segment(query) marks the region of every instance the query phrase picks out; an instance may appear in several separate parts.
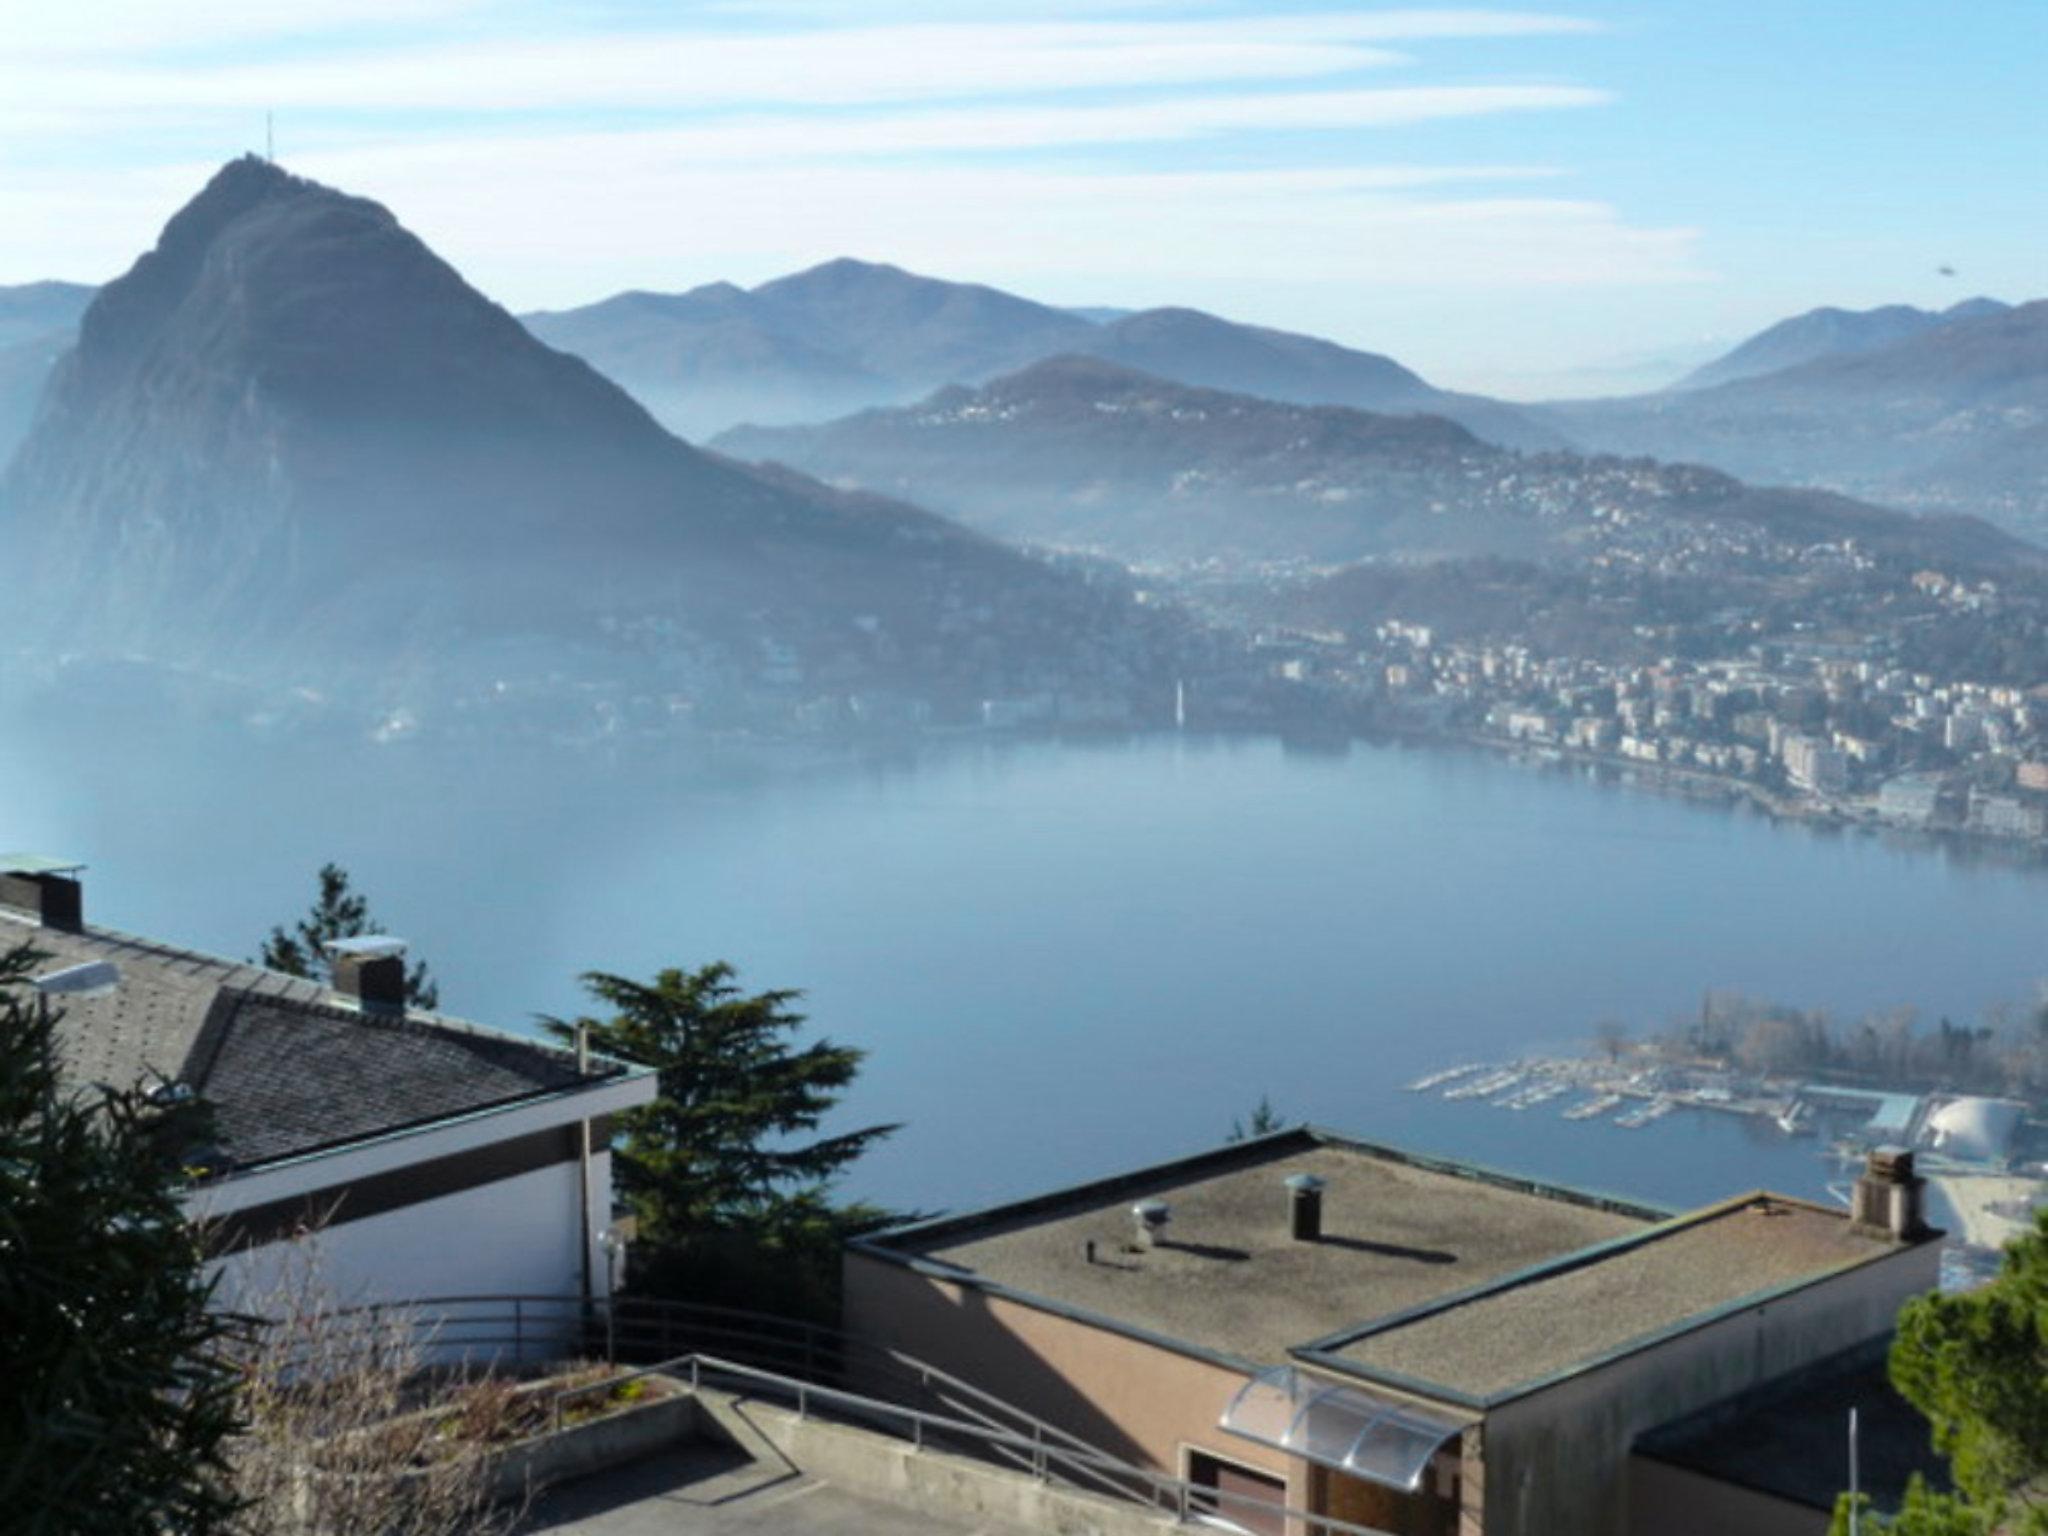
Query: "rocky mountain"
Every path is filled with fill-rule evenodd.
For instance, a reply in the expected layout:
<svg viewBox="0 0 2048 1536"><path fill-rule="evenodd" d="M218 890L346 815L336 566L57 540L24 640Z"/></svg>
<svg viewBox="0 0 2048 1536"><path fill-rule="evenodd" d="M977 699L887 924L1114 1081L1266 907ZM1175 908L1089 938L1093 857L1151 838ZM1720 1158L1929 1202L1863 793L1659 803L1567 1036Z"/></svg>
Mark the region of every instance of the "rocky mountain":
<svg viewBox="0 0 2048 1536"><path fill-rule="evenodd" d="M773 425L827 419L861 407L909 403L948 383L976 384L1050 356L1067 353L1092 355L1189 384L1233 389L1283 400L1401 411L1430 410L1463 422L1482 437L1517 446L1557 446L1558 431L1501 402L1439 390L1391 359L1298 334L1235 323L1189 308L1059 310L989 288L918 276L894 267L842 259L747 290L719 283L678 295L625 294L582 309L524 317L535 334L621 382L674 430L696 437L739 423Z"/></svg>
<svg viewBox="0 0 2048 1536"><path fill-rule="evenodd" d="M52 365L74 341L76 324L96 291L87 285L48 281L16 286L0 286L0 467L4 465L26 432Z"/></svg>
<svg viewBox="0 0 2048 1536"><path fill-rule="evenodd" d="M1948 319L1890 343L1703 388L1621 400L1582 402L1542 408L1544 416L1579 442L1607 450L1705 462L1747 478L1828 488L1913 509L1977 513L2030 536L2048 530L2048 463L2042 426L2048 422L2048 300Z"/></svg>
<svg viewBox="0 0 2048 1536"><path fill-rule="evenodd" d="M1672 387L1682 390L1698 389L1773 372L1830 357L1848 356L1875 350L1957 321L2001 313L2010 306L1984 296L1959 302L1940 312L1899 304L1859 312L1824 306L1779 322L1754 335L1724 355L1700 367Z"/></svg>
<svg viewBox="0 0 2048 1536"><path fill-rule="evenodd" d="M972 692L1057 670L1117 616L1114 602L1066 575L915 509L749 468L686 446L589 365L547 348L376 205L246 158L226 166L165 228L155 248L96 296L0 489L0 560L21 635L41 635L53 648L122 651L217 668L326 681L424 667L471 680L636 673L682 688L907 685Z"/></svg>
<svg viewBox="0 0 2048 1536"><path fill-rule="evenodd" d="M949 387L914 407L868 411L823 426L737 429L716 440L724 451L787 463L840 485L917 500L1006 538L1094 550L1149 564L1343 563L1370 557L1518 556L1568 564L1627 562L1676 571L1792 564L1811 546L1852 541L1863 553L1979 564L2039 559L2038 553L1972 519L1918 519L1815 492L1756 489L1712 470L1566 452L1520 453L1494 446L1446 418L1299 405L1184 386L1091 357L1051 359L979 388Z"/></svg>

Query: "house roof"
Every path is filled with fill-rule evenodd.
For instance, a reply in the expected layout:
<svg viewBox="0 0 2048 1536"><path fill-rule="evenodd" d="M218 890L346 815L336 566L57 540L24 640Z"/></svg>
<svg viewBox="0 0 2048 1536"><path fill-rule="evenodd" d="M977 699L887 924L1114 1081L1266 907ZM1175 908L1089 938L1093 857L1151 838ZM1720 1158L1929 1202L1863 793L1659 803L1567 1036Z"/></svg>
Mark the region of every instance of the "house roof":
<svg viewBox="0 0 2048 1536"><path fill-rule="evenodd" d="M1181 1348L1242 1364L1281 1361L1292 1347L1370 1318L1387 1316L1606 1240L1637 1232L1667 1213L1657 1209L1301 1129L997 1209L915 1226L861 1246L869 1252ZM1290 1236L1287 1177L1302 1172L1323 1179L1323 1237L1312 1243ZM1132 1252L1134 1202L1165 1200L1173 1213L1158 1245Z"/></svg>
<svg viewBox="0 0 2048 1536"><path fill-rule="evenodd" d="M1481 1401L1515 1395L1757 1300L1897 1253L1900 1244L1856 1230L1846 1212L1758 1192L1715 1205L1467 1293L1448 1297L1314 1346L1306 1357L1381 1380Z"/></svg>
<svg viewBox="0 0 2048 1536"><path fill-rule="evenodd" d="M72 1084L182 1081L213 1106L224 1153L233 1169L243 1169L643 1072L601 1057L582 1078L571 1052L438 1014L386 1016L362 1013L318 983L95 926L65 933L0 908L0 952L25 943L47 956L36 975L95 960L112 961L121 972L121 985L107 996L66 998L57 1034L61 1071Z"/></svg>

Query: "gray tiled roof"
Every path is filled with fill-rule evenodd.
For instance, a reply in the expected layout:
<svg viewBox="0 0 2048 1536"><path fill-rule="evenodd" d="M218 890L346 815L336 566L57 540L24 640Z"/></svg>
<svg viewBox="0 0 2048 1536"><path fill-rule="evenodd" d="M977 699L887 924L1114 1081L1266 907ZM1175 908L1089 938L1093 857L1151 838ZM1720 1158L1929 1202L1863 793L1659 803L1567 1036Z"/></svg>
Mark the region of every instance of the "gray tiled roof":
<svg viewBox="0 0 2048 1536"><path fill-rule="evenodd" d="M38 975L90 960L110 960L121 969L122 985L108 997L68 999L58 1032L64 1076L74 1084L184 1080L214 1106L225 1153L240 1168L570 1088L578 1080L572 1055L542 1042L502 1034L442 1016L415 1013L403 1019L360 1014L317 983L99 928L64 934L0 909L0 952L25 943L49 956ZM618 1076L617 1063L597 1062L596 1079Z"/></svg>

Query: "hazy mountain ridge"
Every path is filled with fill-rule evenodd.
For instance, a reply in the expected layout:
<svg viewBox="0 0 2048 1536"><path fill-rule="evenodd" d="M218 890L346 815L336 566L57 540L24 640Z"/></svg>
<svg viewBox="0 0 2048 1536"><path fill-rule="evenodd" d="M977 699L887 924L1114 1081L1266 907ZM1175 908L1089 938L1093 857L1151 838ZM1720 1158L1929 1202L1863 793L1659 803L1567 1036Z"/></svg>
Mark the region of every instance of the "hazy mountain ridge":
<svg viewBox="0 0 2048 1536"><path fill-rule="evenodd" d="M891 266L841 259L746 290L717 283L679 295L621 295L584 308L524 317L540 338L589 361L634 392L664 421L690 436L741 424L778 425L827 419L864 407L909 403L948 383L976 384L1053 355L1091 354L1188 384L1233 388L1278 399L1386 410L1431 410L1458 419L1483 436L1522 447L1559 445L1563 437L1511 405L1437 389L1393 360L1304 335L1237 323L1186 308L1060 310L987 287L919 276Z"/></svg>
<svg viewBox="0 0 2048 1536"><path fill-rule="evenodd" d="M914 508L841 494L791 475L763 475L673 439L618 387L583 363L540 346L511 315L476 292L384 209L246 158L228 165L167 225L159 242L85 311L78 344L57 368L35 428L0 485L0 550L19 590L31 589L52 646L128 650L234 668L491 668L525 647L537 665L571 666L578 652L603 654L606 666L665 667L681 687L769 666L794 682L828 668L847 686L883 679L965 687L1058 661L1103 614L1105 600L1073 579ZM1035 636L1043 655L1004 657Z"/></svg>
<svg viewBox="0 0 2048 1536"><path fill-rule="evenodd" d="M1538 408L1545 417L1588 447L1710 463L1746 478L1829 488L1917 510L1979 514L2026 534L2048 527L2048 300L1957 318L1878 347L1699 389L1626 399L1565 403Z"/></svg>
<svg viewBox="0 0 2048 1536"><path fill-rule="evenodd" d="M737 429L716 440L721 450L786 462L830 481L913 498L1004 537L1087 548L1138 562L1346 562L1374 556L1518 555L1571 563L1615 559L1685 565L1707 556L1765 564L1813 544L1852 538L1871 551L1977 563L2040 558L2031 548L1969 519L1916 519L1818 492L1757 489L1708 468L1560 452L1518 453L1487 444L1448 419L1291 405L1240 394L1190 388L1090 357L1051 359L977 389L950 387L914 407L870 411L815 428Z"/></svg>
<svg viewBox="0 0 2048 1536"><path fill-rule="evenodd" d="M0 469L4 466L29 427L46 380L55 362L75 341L77 322L97 291L89 285L58 281L44 281L14 286L0 286Z"/></svg>
<svg viewBox="0 0 2048 1536"><path fill-rule="evenodd" d="M2011 306L1985 297L1974 297L1937 312L1897 303L1860 312L1825 306L1779 321L1681 379L1673 388L1681 390L1697 389L1770 373L1823 359L1872 351L1957 321L2001 313Z"/></svg>

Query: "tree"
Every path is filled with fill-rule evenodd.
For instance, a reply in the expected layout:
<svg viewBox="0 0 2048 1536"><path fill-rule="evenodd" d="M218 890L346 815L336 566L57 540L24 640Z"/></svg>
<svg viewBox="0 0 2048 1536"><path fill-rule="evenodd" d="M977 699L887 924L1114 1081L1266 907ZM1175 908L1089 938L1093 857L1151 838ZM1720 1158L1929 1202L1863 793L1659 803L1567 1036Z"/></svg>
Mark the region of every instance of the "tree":
<svg viewBox="0 0 2048 1536"><path fill-rule="evenodd" d="M177 1162L196 1122L150 1092L103 1087L71 1092L61 1082L56 1060L56 1015L22 993L23 979L43 957L21 948L0 958L0 1383L0 1502L12 1529L35 1533L91 1531L116 1536L199 1536L227 1530L239 1507L224 1450L238 1426L235 1379L222 1351L231 1326L212 1312L199 1241L177 1200Z"/></svg>
<svg viewBox="0 0 2048 1536"><path fill-rule="evenodd" d="M235 1484L246 1502L232 1536L505 1536L524 1514L525 1500L493 1505L495 1471L483 1451L512 1436L512 1379L488 1373L473 1381L431 1375L437 1332L431 1320L403 1307L343 1308L337 1305L322 1256L321 1230L296 1235L268 1267L261 1290L236 1299L252 1315L235 1352L245 1427L229 1448Z"/></svg>
<svg viewBox="0 0 2048 1536"><path fill-rule="evenodd" d="M1235 1143L1270 1134L1284 1128L1283 1118L1271 1103L1268 1095L1262 1093L1247 1122L1233 1119L1230 1133L1226 1138L1226 1142Z"/></svg>
<svg viewBox="0 0 2048 1536"><path fill-rule="evenodd" d="M318 895L308 913L290 930L274 926L262 947L259 963L276 972L303 978L316 977L327 943L383 931L369 913L367 898L352 891L346 869L330 861L318 870ZM407 1001L412 1007L431 1012L439 1006L438 988L423 961L412 964L407 973Z"/></svg>
<svg viewBox="0 0 2048 1536"><path fill-rule="evenodd" d="M2008 1243L1999 1277L1975 1291L1958 1294L1929 1293L1902 1308L1889 1366L1892 1384L1931 1421L1935 1447L1948 1457L1957 1493L1952 1497L1920 1491L1893 1521L1865 1520L1871 1536L1968 1536L1993 1530L2013 1536L2044 1536L2048 1531L2048 1208L2036 1213L2034 1230Z"/></svg>
<svg viewBox="0 0 2048 1536"><path fill-rule="evenodd" d="M899 1128L885 1124L808 1140L856 1076L865 1052L821 1039L799 1048L790 1039L806 1020L790 1007L802 994L786 990L744 995L731 965L719 961L695 971L663 969L650 984L599 971L581 978L587 990L611 1011L609 1017L541 1021L553 1037L571 1043L583 1029L596 1051L659 1070L657 1098L620 1116L615 1178L636 1219L639 1245L633 1265L634 1288L706 1301L728 1299L759 1309L825 1316L836 1307L838 1252L844 1238L907 1218L869 1205L834 1206L830 1186L864 1151Z"/></svg>
<svg viewBox="0 0 2048 1536"><path fill-rule="evenodd" d="M1594 1025L1594 1040L1611 1063L1616 1063L1629 1044L1629 1027L1619 1020L1603 1019Z"/></svg>

